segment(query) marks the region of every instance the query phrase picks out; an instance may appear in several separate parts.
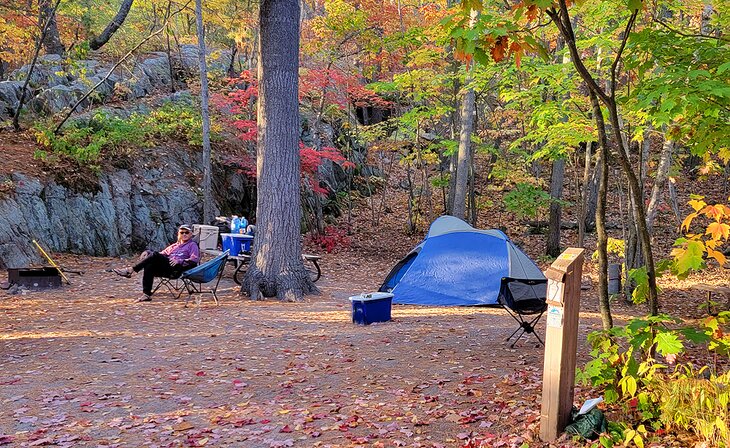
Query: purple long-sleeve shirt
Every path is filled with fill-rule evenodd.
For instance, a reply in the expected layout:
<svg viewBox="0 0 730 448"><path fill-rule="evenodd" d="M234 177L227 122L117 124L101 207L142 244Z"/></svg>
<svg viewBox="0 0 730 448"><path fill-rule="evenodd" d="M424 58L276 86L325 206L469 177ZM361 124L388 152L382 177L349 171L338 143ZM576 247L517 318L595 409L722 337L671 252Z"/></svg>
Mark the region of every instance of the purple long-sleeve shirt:
<svg viewBox="0 0 730 448"><path fill-rule="evenodd" d="M175 242L160 252L161 254L166 255L172 260L173 260L180 264L193 263L197 264L200 259L200 254L198 246L194 241L190 240L188 242L180 243Z"/></svg>

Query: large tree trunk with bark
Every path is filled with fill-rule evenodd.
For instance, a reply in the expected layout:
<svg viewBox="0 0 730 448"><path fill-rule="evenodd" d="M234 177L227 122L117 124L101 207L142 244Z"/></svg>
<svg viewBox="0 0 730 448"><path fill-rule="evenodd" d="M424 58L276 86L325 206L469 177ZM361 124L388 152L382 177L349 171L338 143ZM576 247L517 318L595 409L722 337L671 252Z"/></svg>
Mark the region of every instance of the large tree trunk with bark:
<svg viewBox="0 0 730 448"><path fill-rule="evenodd" d="M549 219L548 232L546 246L546 254L553 257L557 257L561 252L560 244L561 228L561 208L560 201L562 197L565 168L565 159L559 159L552 162L552 166L550 194L552 200L549 207Z"/></svg>
<svg viewBox="0 0 730 448"><path fill-rule="evenodd" d="M257 232L250 266L242 286L242 291L246 292L254 299L273 297L288 301L301 301L304 295L318 292L303 265L300 228L301 220L298 90L300 6L298 0L262 0L259 13L260 41L258 55L259 95L258 99L257 194Z"/></svg>
<svg viewBox="0 0 730 448"><path fill-rule="evenodd" d="M100 35L91 39L88 46L93 50L97 50L107 43L113 35L123 24L133 4L134 0L123 0L117 13L110 23L105 28Z"/></svg>
<svg viewBox="0 0 730 448"><path fill-rule="evenodd" d="M211 182L211 172L212 168L211 157L210 130L209 103L209 90L207 72L205 34L203 22L201 0L196 0L196 18L198 43L199 69L201 85L201 103L203 151L202 156L203 180L203 220L204 224L210 224L213 218L213 202Z"/></svg>
<svg viewBox="0 0 730 448"><path fill-rule="evenodd" d="M56 14L57 6L54 7L54 2L51 0L40 0L39 17L39 27L43 27L47 22L46 30L42 39L42 44L44 49L47 54L63 55L65 52L65 47L60 38L56 18Z"/></svg>

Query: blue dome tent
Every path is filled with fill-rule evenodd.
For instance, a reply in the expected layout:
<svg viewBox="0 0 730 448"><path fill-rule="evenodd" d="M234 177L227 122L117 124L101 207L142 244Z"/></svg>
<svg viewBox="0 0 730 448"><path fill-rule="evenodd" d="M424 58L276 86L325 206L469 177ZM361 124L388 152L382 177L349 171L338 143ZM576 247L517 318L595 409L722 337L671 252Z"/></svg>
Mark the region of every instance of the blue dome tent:
<svg viewBox="0 0 730 448"><path fill-rule="evenodd" d="M394 293L393 303L445 306L501 305L523 314L542 312L545 308L546 278L534 262L508 239L500 230L480 230L453 216L441 216L433 222L425 239L392 269L379 291Z"/></svg>

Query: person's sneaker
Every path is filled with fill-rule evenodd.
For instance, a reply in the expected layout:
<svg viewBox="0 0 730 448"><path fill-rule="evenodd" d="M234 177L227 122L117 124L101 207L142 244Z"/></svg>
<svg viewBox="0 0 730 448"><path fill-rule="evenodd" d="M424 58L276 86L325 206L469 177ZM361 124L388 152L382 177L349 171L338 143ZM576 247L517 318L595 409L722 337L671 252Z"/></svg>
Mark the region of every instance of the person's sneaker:
<svg viewBox="0 0 730 448"><path fill-rule="evenodd" d="M148 302L152 300L151 296L144 294L137 299L136 302Z"/></svg>
<svg viewBox="0 0 730 448"><path fill-rule="evenodd" d="M131 268L127 267L128 268L116 269L112 269L112 273L113 272L120 276L127 278L131 278L133 271Z"/></svg>

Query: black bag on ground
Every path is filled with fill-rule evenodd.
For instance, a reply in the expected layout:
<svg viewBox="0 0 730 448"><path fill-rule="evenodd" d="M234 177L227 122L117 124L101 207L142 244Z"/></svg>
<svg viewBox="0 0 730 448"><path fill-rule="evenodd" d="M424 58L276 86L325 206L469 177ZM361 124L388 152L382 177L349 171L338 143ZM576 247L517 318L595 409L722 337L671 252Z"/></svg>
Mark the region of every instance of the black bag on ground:
<svg viewBox="0 0 730 448"><path fill-rule="evenodd" d="M572 423L565 428L565 432L572 435L577 435L589 440L595 440L602 433L607 432L608 428L607 422L601 410L595 408L585 414L579 415L575 407L571 413L571 419Z"/></svg>

